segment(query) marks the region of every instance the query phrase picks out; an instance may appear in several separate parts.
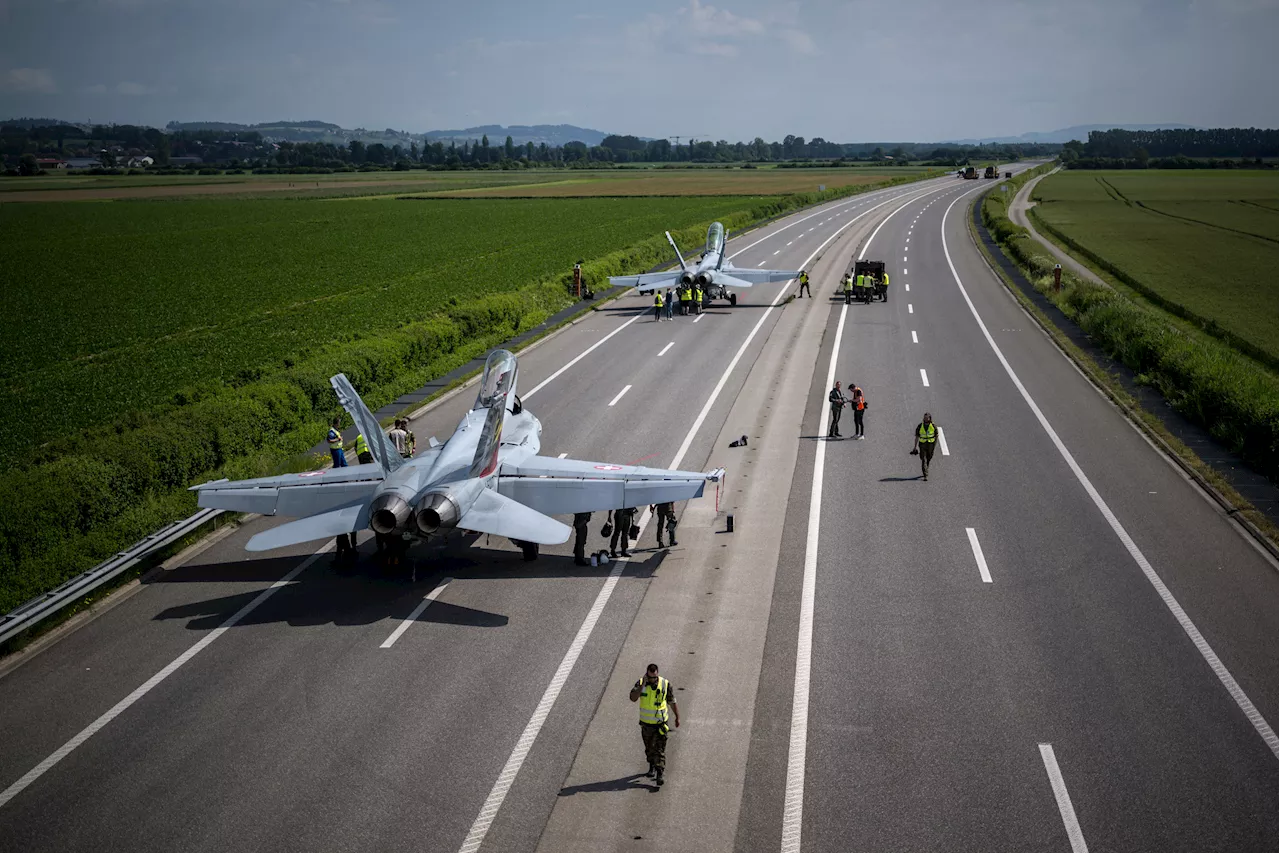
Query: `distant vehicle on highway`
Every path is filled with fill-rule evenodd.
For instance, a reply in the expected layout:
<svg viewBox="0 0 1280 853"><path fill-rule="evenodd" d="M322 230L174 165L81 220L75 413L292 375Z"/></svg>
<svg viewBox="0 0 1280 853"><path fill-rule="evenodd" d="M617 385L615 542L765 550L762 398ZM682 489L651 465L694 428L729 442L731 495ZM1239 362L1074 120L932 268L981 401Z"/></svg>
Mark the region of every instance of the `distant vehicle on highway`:
<svg viewBox="0 0 1280 853"><path fill-rule="evenodd" d="M666 272L610 277L611 285L636 287L639 292L646 293L656 289L701 285L704 295L704 304L716 299L728 300L732 306L737 304L737 294L728 291L727 287L750 287L754 284L790 280L799 276L800 270L739 269L733 266L725 255L725 231L721 222L713 222L708 229L704 250L697 264L690 266L684 259L669 232L665 234L674 251L682 272Z"/></svg>
<svg viewBox="0 0 1280 853"><path fill-rule="evenodd" d="M294 517L298 519L252 536L245 548L250 551L265 551L320 539L332 538L369 528L379 535L409 541L447 535L452 529L509 537L530 561L538 556L538 546L565 542L572 529L550 515L609 510L679 501L701 496L708 480L719 481L722 469L707 474L538 456L542 424L522 406L516 393L517 359L509 350L495 350L487 359L477 398L451 437L442 444L432 438L429 449L409 459L402 458L343 373L330 378L339 400L366 438L375 462L353 466L232 482L224 480L195 486L200 507Z"/></svg>

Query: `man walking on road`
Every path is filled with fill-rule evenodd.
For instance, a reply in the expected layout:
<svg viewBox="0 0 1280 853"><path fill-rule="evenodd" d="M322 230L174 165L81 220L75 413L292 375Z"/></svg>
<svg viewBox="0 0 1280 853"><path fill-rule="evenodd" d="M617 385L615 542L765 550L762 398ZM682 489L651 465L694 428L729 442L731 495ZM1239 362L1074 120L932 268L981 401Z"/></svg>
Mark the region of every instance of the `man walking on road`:
<svg viewBox="0 0 1280 853"><path fill-rule="evenodd" d="M663 317L664 301L663 292L659 289L655 289L654 294L654 303L655 321L662 321Z"/></svg>
<svg viewBox="0 0 1280 853"><path fill-rule="evenodd" d="M672 501L651 506L651 511L656 515L657 545L658 549L663 547L663 537L664 527L668 535L671 546L676 546L675 533L677 524Z"/></svg>
<svg viewBox="0 0 1280 853"><path fill-rule="evenodd" d="M798 279L799 287L797 298L807 296L811 297L809 282L809 277L806 271L801 271Z"/></svg>
<svg viewBox="0 0 1280 853"><path fill-rule="evenodd" d="M655 778L659 786L664 785L665 749L669 731L668 720L668 705L673 713L675 729L680 727L679 709L673 695L674 689L668 680L660 676L658 666L650 663L643 677L636 682L629 694L630 701L639 702L640 726L649 768L647 778Z"/></svg>
<svg viewBox="0 0 1280 853"><path fill-rule="evenodd" d="M664 305L664 318L667 320L672 320L675 297L673 289L668 289L665 296Z"/></svg>
<svg viewBox="0 0 1280 853"><path fill-rule="evenodd" d="M341 422L341 418L335 418L327 435L327 443L330 449L333 467L347 467L347 463L343 449L343 442L340 428Z"/></svg>
<svg viewBox="0 0 1280 853"><path fill-rule="evenodd" d="M914 437L914 445L910 455L920 455L923 480L927 482L929 473L929 466L932 459L937 439L937 429L932 420L930 413L925 412L921 423L917 426Z"/></svg>
<svg viewBox="0 0 1280 853"><path fill-rule="evenodd" d="M838 428L842 410L847 401L842 392L840 382L836 381L834 386L829 394L829 401L831 408L831 419L827 438L842 437Z"/></svg>

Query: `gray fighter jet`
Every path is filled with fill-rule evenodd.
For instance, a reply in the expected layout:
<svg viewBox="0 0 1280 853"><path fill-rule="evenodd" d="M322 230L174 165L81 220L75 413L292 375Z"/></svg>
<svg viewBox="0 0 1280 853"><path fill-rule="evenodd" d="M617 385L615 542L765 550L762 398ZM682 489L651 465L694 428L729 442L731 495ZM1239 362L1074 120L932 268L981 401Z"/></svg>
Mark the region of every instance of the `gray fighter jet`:
<svg viewBox="0 0 1280 853"><path fill-rule="evenodd" d="M223 480L195 486L199 506L298 518L250 538L245 550L263 551L372 528L377 533L423 539L459 530L510 537L532 559L540 546L566 542L572 528L550 516L678 501L701 496L707 481L719 481L723 468L706 474L538 456L542 426L517 397L517 357L505 350L496 350L488 357L475 403L446 443L430 440L430 447L412 458L402 458L343 373L330 379L340 401L368 441L375 463L233 482Z"/></svg>
<svg viewBox="0 0 1280 853"><path fill-rule="evenodd" d="M628 276L609 277L612 285L636 287L639 292L644 293L659 289L697 284L703 286L704 304L716 299L727 299L732 306L737 304L737 294L728 292L727 287L750 287L754 284L791 280L799 276L800 270L741 269L733 266L725 254L725 231L721 222L713 222L708 229L704 250L697 264L689 266L668 231L666 236L674 251L681 268L680 272L671 271Z"/></svg>

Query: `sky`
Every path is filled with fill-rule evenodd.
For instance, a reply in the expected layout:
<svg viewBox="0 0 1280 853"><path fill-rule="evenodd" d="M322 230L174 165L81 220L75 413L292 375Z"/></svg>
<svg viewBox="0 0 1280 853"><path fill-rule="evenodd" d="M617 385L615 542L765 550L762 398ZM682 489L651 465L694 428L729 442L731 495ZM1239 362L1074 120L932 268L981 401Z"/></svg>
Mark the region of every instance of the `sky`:
<svg viewBox="0 0 1280 853"><path fill-rule="evenodd" d="M316 119L353 127L420 132L488 124L572 124L614 133L737 140L779 140L787 134L838 141L925 141L1003 136L1095 123L1278 127L1278 16L1276 0L941 0L764 2L760 0L662 0L628 4L570 2L341 0L0 0L0 118L27 116L162 126L171 120L243 122Z"/></svg>

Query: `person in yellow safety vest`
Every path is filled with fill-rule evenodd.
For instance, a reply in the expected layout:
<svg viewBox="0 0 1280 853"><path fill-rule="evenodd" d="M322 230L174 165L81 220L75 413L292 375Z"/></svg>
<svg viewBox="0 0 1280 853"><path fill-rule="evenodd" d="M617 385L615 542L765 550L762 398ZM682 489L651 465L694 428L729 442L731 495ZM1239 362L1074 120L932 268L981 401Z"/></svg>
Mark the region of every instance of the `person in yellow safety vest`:
<svg viewBox="0 0 1280 853"><path fill-rule="evenodd" d="M929 466L932 459L938 436L938 430L932 420L931 413L925 412L921 423L917 425L914 435L914 443L909 455L920 455L923 480L928 481Z"/></svg>
<svg viewBox="0 0 1280 853"><path fill-rule="evenodd" d="M666 764L665 749L669 731L668 718L668 706L674 715L675 729L680 727L679 709L674 698L674 688L668 680L660 676L657 664L650 663L643 677L637 681L629 693L630 702L639 702L639 712L641 732L649 767L647 778L655 778L659 786L664 784L664 773Z"/></svg>
<svg viewBox="0 0 1280 853"><path fill-rule="evenodd" d="M688 315L690 310L690 304L692 296L690 288L686 286L681 289L681 313L684 317Z"/></svg>
<svg viewBox="0 0 1280 853"><path fill-rule="evenodd" d="M811 298L811 294L809 286L809 277L806 271L801 271L798 279L799 287L797 298L807 295Z"/></svg>
<svg viewBox="0 0 1280 853"><path fill-rule="evenodd" d="M845 302L846 305L850 304L852 300L854 284L853 279L851 274L846 274L843 283Z"/></svg>
<svg viewBox="0 0 1280 853"><path fill-rule="evenodd" d="M703 311L704 293L702 286L697 284L695 291L696 313L700 315Z"/></svg>
<svg viewBox="0 0 1280 853"><path fill-rule="evenodd" d="M857 291L857 297L860 301L867 302L869 290L869 276L864 274L858 276L856 281Z"/></svg>
<svg viewBox="0 0 1280 853"><path fill-rule="evenodd" d="M369 446L363 434L358 434L355 443L355 449L358 460L361 464L369 464L375 462Z"/></svg>
<svg viewBox="0 0 1280 853"><path fill-rule="evenodd" d="M341 418L335 418L329 431L326 440L331 453L333 467L347 467L348 464L343 451L343 441L340 429L341 423Z"/></svg>
<svg viewBox="0 0 1280 853"><path fill-rule="evenodd" d="M662 321L663 304L664 306L662 290L654 290L654 301L655 321Z"/></svg>

